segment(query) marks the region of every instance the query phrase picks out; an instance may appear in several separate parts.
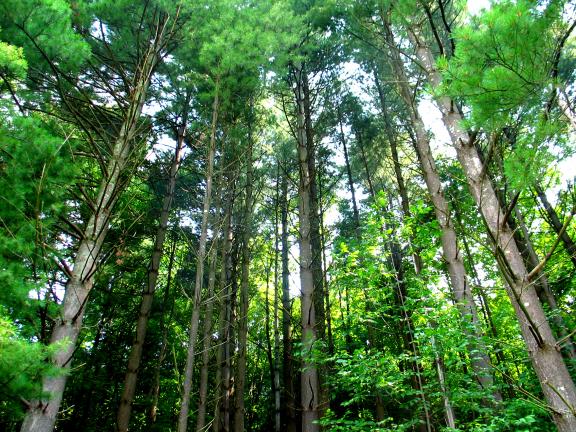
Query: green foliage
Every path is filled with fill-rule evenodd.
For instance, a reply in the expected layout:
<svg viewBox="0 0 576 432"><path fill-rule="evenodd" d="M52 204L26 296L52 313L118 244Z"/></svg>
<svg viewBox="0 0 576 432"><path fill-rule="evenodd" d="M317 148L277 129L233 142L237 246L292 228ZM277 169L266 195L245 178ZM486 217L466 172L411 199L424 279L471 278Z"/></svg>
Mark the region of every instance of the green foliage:
<svg viewBox="0 0 576 432"><path fill-rule="evenodd" d="M0 70L3 75L12 75L19 78L24 78L27 68L27 63L24 57L22 48L16 47L1 41L0 42Z"/></svg>
<svg viewBox="0 0 576 432"><path fill-rule="evenodd" d="M74 141L58 134L53 124L48 124L35 117L16 117L7 127L0 129L0 158L2 174L0 178L0 229L2 233L0 237L0 283L7 288L0 291L2 304L17 308L27 302L28 292L33 289L41 290L46 280L47 272L54 267L54 263L59 254L56 244L59 232L55 227L59 217L67 212L67 187L73 180L78 167L71 163L71 148Z"/></svg>
<svg viewBox="0 0 576 432"><path fill-rule="evenodd" d="M57 65L61 70L77 70L90 54L90 49L81 36L74 32L72 25L72 19L73 13L68 2L64 0L5 0L0 3L0 26L3 30L0 36L14 46L22 47L28 64L36 69L50 70L46 62L50 62Z"/></svg>
<svg viewBox="0 0 576 432"><path fill-rule="evenodd" d="M380 422L376 422L371 419L371 415L368 410L364 411L358 418L350 418L346 416L343 418L337 418L332 410L328 410L326 414L319 423L328 431L333 432L379 432L400 431L409 430L392 424L391 425L392 420L388 419Z"/></svg>
<svg viewBox="0 0 576 432"><path fill-rule="evenodd" d="M31 343L30 339L23 338L18 328L9 320L3 307L0 312L0 424L18 419L24 414L24 402L39 397L41 392L40 377L56 373L47 361L50 355L57 350L57 346L52 346L48 348L41 344Z"/></svg>
<svg viewBox="0 0 576 432"><path fill-rule="evenodd" d="M463 98L472 105L471 119L475 123L491 129L496 129L506 126L518 113L518 109L540 111L542 107L539 101L548 99L553 92L551 72L555 40L551 28L559 18L557 8L540 12L535 7L537 2L532 0L514 1L505 0L494 3L489 11L474 19L470 25L458 29L456 33L457 49L454 58L449 62L446 72L447 83L446 90L450 95Z"/></svg>

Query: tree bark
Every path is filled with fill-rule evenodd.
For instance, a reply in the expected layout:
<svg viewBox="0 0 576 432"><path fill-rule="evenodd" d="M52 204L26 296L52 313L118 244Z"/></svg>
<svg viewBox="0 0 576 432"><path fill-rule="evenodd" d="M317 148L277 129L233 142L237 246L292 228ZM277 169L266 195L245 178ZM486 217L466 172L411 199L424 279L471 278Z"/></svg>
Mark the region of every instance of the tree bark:
<svg viewBox="0 0 576 432"><path fill-rule="evenodd" d="M290 432L296 432L296 392L293 377L295 371L292 354L292 307L290 299L289 282L289 237L288 214L289 209L288 184L287 174L283 174L281 185L281 256L282 278L282 338L283 344L282 377L282 420L282 426L285 431Z"/></svg>
<svg viewBox="0 0 576 432"><path fill-rule="evenodd" d="M175 238L171 248L167 273L168 274L162 307L162 314L160 323L160 327L162 336L160 349L155 367L152 389L151 393L152 397L152 402L149 411L149 422L153 424L156 422L160 389L160 378L161 368L165 358L168 345L168 328L165 317L166 310L170 297L170 290L172 279L172 274L175 258L177 241ZM171 321L174 308L174 300L172 298L170 312L168 315L168 321Z"/></svg>
<svg viewBox="0 0 576 432"><path fill-rule="evenodd" d="M279 254L279 243L278 216L280 201L280 167L277 161L277 173L276 177L274 209L274 300L274 315L273 320L274 342L274 370L272 387L274 390L274 428L275 432L281 432L281 400L280 377L280 339L279 316L279 302L280 298L279 287L279 268L278 264Z"/></svg>
<svg viewBox="0 0 576 432"><path fill-rule="evenodd" d="M253 158L252 125L250 123L250 132L248 140L245 196L243 222L244 226L242 230L242 259L239 313L237 368L235 384L236 384L234 420L234 428L235 432L244 432L245 408L244 398L246 374L248 318L249 292L250 248L250 241L252 234L253 190L253 179L254 175Z"/></svg>
<svg viewBox="0 0 576 432"><path fill-rule="evenodd" d="M482 388L491 390L495 400L500 401L502 398L500 393L494 389L493 373L486 347L483 341L481 325L478 318L477 309L468 279L453 223L450 208L444 194L443 188L430 145L424 123L419 114L412 93L404 66L398 52L391 49L392 65L397 80L399 92L407 107L416 136L414 145L423 173L428 192L434 207L436 217L441 229L441 239L443 256L448 268L452 291L463 325L463 330L467 338L469 354L472 368L478 382ZM389 40L393 43L394 39L390 27L386 29Z"/></svg>
<svg viewBox="0 0 576 432"><path fill-rule="evenodd" d="M196 432L203 432L205 428L208 388L208 383L209 361L210 356L212 324L214 301L214 291L216 279L217 247L217 235L219 221L215 220L213 226L214 235L209 257L209 268L208 287L205 305L205 310L203 326L202 353L202 364L200 372L200 377L198 403L198 411L196 421Z"/></svg>
<svg viewBox="0 0 576 432"><path fill-rule="evenodd" d="M437 96L436 101L442 114L443 121L450 135L459 160L468 181L470 191L479 208L494 246L497 262L502 275L506 282L507 291L518 320L535 371L557 427L560 432L576 431L576 388L560 353L543 309L520 253L513 238L513 234L508 225L504 223L504 212L499 203L491 181L485 174L484 166L474 145L475 136L462 128L462 116L454 101L445 96ZM410 35L416 50L416 54L427 75L430 84L434 87L439 87L442 78L436 66L434 57L430 49L412 29Z"/></svg>
<svg viewBox="0 0 576 432"><path fill-rule="evenodd" d="M148 271L148 280L142 295L136 327L136 333L129 357L123 390L117 415L117 432L124 432L128 431L129 424L136 387L138 373L151 310L159 272L160 262L162 257L171 206L174 196L177 175L180 165L182 152L185 144L185 135L186 127L185 122L178 130L174 156L171 164L164 198L150 264Z"/></svg>
<svg viewBox="0 0 576 432"><path fill-rule="evenodd" d="M357 205L355 189L352 174L349 157L346 139L343 128L343 122L341 109L339 104L337 104L338 124L339 122L340 139L343 149L348 182L348 186L351 194L354 220L355 224L355 233L359 241L360 229L360 219L358 207Z"/></svg>
<svg viewBox="0 0 576 432"><path fill-rule="evenodd" d="M229 344L231 324L231 286L232 268L231 247L233 238L233 234L231 225L233 208L235 199L235 187L236 183L235 179L227 178L231 184L226 200L227 204L224 225L221 253L220 296L220 308L217 357L216 390L217 397L215 405L213 427L213 432L229 432L229 404L230 394L229 390L230 372L230 363Z"/></svg>
<svg viewBox="0 0 576 432"><path fill-rule="evenodd" d="M182 395L181 405L178 418L177 427L177 432L186 432L187 428L190 399L190 395L192 386L195 355L195 347L197 340L199 325L201 297L203 282L204 266L208 229L208 219L210 210L214 162L216 147L216 133L218 120L219 106L219 78L216 77L215 91L212 109L211 132L210 141L208 147L206 174L206 186L203 201L203 208L200 237L198 246L195 284L193 300L193 307L191 316L187 354Z"/></svg>
<svg viewBox="0 0 576 432"><path fill-rule="evenodd" d="M112 151L99 187L93 211L88 218L79 244L70 276L67 282L60 314L55 323L50 340L51 344L68 342L52 356L51 361L59 373L55 375L44 377L42 381L42 391L50 397L31 402L21 427L21 432L49 432L53 430L61 403L76 344L80 331L88 297L93 286L94 276L99 266L99 257L107 232L116 201L125 184L120 178L125 171L138 129L138 124L152 75L158 62L160 53L164 46L163 31L159 31L157 38L144 54L138 66L139 72L135 75L127 108L117 137L112 147Z"/></svg>
<svg viewBox="0 0 576 432"><path fill-rule="evenodd" d="M320 390L318 372L313 356L314 346L317 339L314 295L313 258L313 252L311 242L311 220L312 216L311 199L311 185L312 179L309 167L309 151L308 138L306 132L306 118L304 78L305 73L304 66L294 69L296 85L295 91L297 112L297 150L299 165L299 231L301 302L302 342L301 400L302 416L302 432L319 432L318 422L319 418Z"/></svg>

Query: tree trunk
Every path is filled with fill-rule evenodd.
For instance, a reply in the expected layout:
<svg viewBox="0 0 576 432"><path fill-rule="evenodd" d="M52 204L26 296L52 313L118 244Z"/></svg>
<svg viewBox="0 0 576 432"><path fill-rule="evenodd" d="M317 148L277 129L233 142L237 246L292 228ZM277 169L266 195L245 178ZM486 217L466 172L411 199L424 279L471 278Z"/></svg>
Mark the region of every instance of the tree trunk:
<svg viewBox="0 0 576 432"><path fill-rule="evenodd" d="M193 307L190 324L188 345L181 404L177 426L177 432L186 432L187 428L190 399L190 395L192 386L195 355L195 347L197 340L200 315L201 295L203 282L204 264L208 231L208 217L210 212L213 170L216 147L216 132L218 120L219 104L219 79L217 76L215 86L215 92L212 109L211 132L210 140L208 148L206 174L206 185L203 203L203 208L200 237L198 246L195 284L193 300Z"/></svg>
<svg viewBox="0 0 576 432"><path fill-rule="evenodd" d="M252 132L250 129L247 157L245 199L244 208L242 236L242 261L239 312L237 370L235 383L236 387L235 394L234 428L235 432L244 432L245 408L244 397L246 374L248 318L249 292L250 242L252 233L251 226L252 222L253 200L253 153Z"/></svg>
<svg viewBox="0 0 576 432"><path fill-rule="evenodd" d="M290 432L296 432L296 395L293 377L295 370L293 363L292 350L292 307L290 299L289 282L289 243L288 239L289 235L288 216L289 199L288 194L288 182L287 173L282 176L281 189L281 224L282 228L281 235L281 256L282 278L282 338L283 342L282 379L283 383L282 388L282 426L285 431Z"/></svg>
<svg viewBox="0 0 576 432"><path fill-rule="evenodd" d="M315 326L318 339L323 340L325 336L325 328L324 283L322 264L322 252L320 238L319 207L319 202L316 161L316 149L314 141L314 133L312 120L310 91L308 77L305 65L303 63L302 68L301 79L304 115L304 123L306 138L307 154L308 156L307 161L309 174L310 218L310 241L312 252L312 257L311 268L313 277L314 289L313 298L315 309ZM327 404L327 400L322 399L322 403ZM325 390L321 387L321 391Z"/></svg>
<svg viewBox="0 0 576 432"><path fill-rule="evenodd" d="M279 272L278 259L279 243L278 216L280 196L280 167L277 161L277 173L276 177L274 209L274 299L274 315L273 320L274 342L274 370L272 387L274 390L274 428L275 432L281 432L281 400L280 377L280 339L279 316L279 302L280 298L279 287Z"/></svg>
<svg viewBox="0 0 576 432"><path fill-rule="evenodd" d="M468 181L470 191L479 208L494 246L497 262L502 275L506 282L507 291L516 314L535 371L557 427L560 432L576 431L576 388L560 353L543 309L532 282L532 277L525 266L510 229L504 218L504 212L499 203L491 181L486 175L483 164L474 145L475 137L462 128L462 116L454 102L449 97L437 96L436 100L441 112L444 123L452 139L457 155ZM416 34L412 33L411 38L415 46L417 57L427 73L430 84L436 88L441 84L441 76L435 65L435 59L429 47L419 40Z"/></svg>
<svg viewBox="0 0 576 432"><path fill-rule="evenodd" d="M72 270L67 282L60 315L56 320L50 340L51 344L69 342L52 355L51 361L59 373L44 377L42 381L42 391L50 397L31 402L21 428L21 432L49 432L53 430L60 407L76 344L80 331L88 297L93 285L94 277L99 265L99 257L107 232L116 201L126 183L119 178L125 171L129 156L134 151L133 145L142 109L146 99L149 83L158 61L160 51L163 46L162 31L154 44L149 47L138 66L141 72L135 76L127 110L114 145L93 206L94 210L89 217L83 231L83 236L79 243Z"/></svg>
<svg viewBox="0 0 576 432"><path fill-rule="evenodd" d="M230 282L232 275L232 262L231 258L232 232L231 222L235 196L235 178L231 183L226 202L227 202L226 213L224 220L224 224L221 254L220 297L220 308L217 357L216 390L217 397L215 405L213 425L213 431L218 432L222 431L229 432L229 382L230 378L229 367L229 335L231 327L231 286Z"/></svg>
<svg viewBox="0 0 576 432"><path fill-rule="evenodd" d="M444 407L446 423L449 428L456 429L455 413L454 412L448 393L445 376L445 367L442 355L439 351L438 347L433 336L431 341L434 354L434 361L437 371Z"/></svg>
<svg viewBox="0 0 576 432"><path fill-rule="evenodd" d="M203 326L202 353L202 364L200 372L200 378L198 402L198 410L196 422L196 432L203 432L205 428L206 413L207 405L208 383L209 361L212 336L212 325L214 302L214 291L216 279L217 247L218 226L219 222L215 216L213 227L213 240L210 251L209 260L209 268L208 287L205 305L205 310ZM216 213L218 215L219 208Z"/></svg>
<svg viewBox="0 0 576 432"><path fill-rule="evenodd" d="M551 320L555 324L556 330L563 342L561 347L569 359L576 359L576 351L567 327L557 303L556 298L550 286L547 275L543 272L539 270L534 277L534 283L538 295L542 303L547 305L552 315ZM527 228L523 217L517 205L514 208L516 220L509 216L510 225L519 249L524 258L525 264L527 268L531 267L533 268L537 267L540 261L535 251ZM518 231L516 224L520 226Z"/></svg>
<svg viewBox="0 0 576 432"><path fill-rule="evenodd" d="M450 208L444 194L443 188L432 153L426 129L423 121L419 115L417 107L412 97L412 93L402 60L398 52L393 48L391 52L393 70L397 80L399 92L407 107L416 136L414 144L423 173L424 178L435 212L436 217L441 229L441 239L443 256L448 268L453 295L463 323L463 330L466 336L468 344L468 351L471 361L471 365L477 380L482 388L492 390L494 399L498 401L502 399L501 394L493 389L493 373L486 347L482 340L483 336L475 302L468 279L453 223ZM390 43L395 42L391 31L388 26L386 30Z"/></svg>
<svg viewBox="0 0 576 432"><path fill-rule="evenodd" d="M302 432L319 432L318 422L319 418L320 390L317 368L313 356L314 346L316 339L316 327L314 293L313 260L313 254L311 242L311 220L313 216L311 206L311 173L309 167L309 149L306 125L304 77L305 73L304 68L295 69L296 81L295 93L297 105L297 150L299 165L299 235L300 257L301 306L302 332L302 359L301 384Z"/></svg>
<svg viewBox="0 0 576 432"><path fill-rule="evenodd" d="M160 350L156 364L154 373L153 384L151 393L152 401L149 411L149 423L156 423L158 405L160 390L160 376L162 365L166 356L166 353L168 345L168 330L169 326L166 325L165 313L170 297L170 290L177 243L177 239L174 239L170 254L167 272L168 273L164 297L162 305L162 314L160 323L161 335L162 333ZM168 316L168 322L172 321L171 320L174 308L174 298L171 303L170 312Z"/></svg>
<svg viewBox="0 0 576 432"><path fill-rule="evenodd" d="M355 233L358 240L360 240L359 235L360 237L360 219L358 207L357 205L355 189L352 174L348 152L347 144L346 139L343 128L343 121L342 116L341 109L339 104L337 104L337 109L338 119L340 134L340 140L343 147L344 156L348 182L348 186L351 194L354 220L355 224Z"/></svg>
<svg viewBox="0 0 576 432"><path fill-rule="evenodd" d="M560 220L557 213L548 200L546 194L539 184L534 187L534 188L547 216L546 220L553 229L556 234L559 235L574 267L576 270L576 245L570 236L566 231L562 231L563 224Z"/></svg>
<svg viewBox="0 0 576 432"><path fill-rule="evenodd" d="M178 128L178 133L174 156L170 167L168 180L164 197L150 265L148 271L148 280L142 295L136 327L136 333L128 360L123 392L121 397L117 415L117 431L122 432L128 431L129 423L136 386L138 373L151 310L159 272L160 262L162 257L171 206L174 196L177 173L180 167L181 157L185 142L184 142L186 126L184 121L183 125Z"/></svg>

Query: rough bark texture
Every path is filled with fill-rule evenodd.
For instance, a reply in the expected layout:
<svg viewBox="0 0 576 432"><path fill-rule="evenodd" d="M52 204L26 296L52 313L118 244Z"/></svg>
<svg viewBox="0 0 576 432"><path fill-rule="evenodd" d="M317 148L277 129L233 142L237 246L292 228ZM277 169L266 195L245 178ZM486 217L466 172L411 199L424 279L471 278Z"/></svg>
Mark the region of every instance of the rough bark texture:
<svg viewBox="0 0 576 432"><path fill-rule="evenodd" d="M556 298L549 283L548 278L545 272L539 271L533 279L536 291L542 303L547 305L552 315L551 319L555 326L554 329L562 340L562 348L568 358L572 359L576 359L576 350L573 344L571 337L567 331L567 327L557 303ZM523 217L517 205L509 204L514 206L515 219L510 215L508 220L516 242L527 268L535 268L539 265L540 261L531 241L529 232L527 228ZM506 206L501 202L502 207Z"/></svg>
<svg viewBox="0 0 576 432"><path fill-rule="evenodd" d="M314 295L313 258L311 239L311 226L312 210L310 205L311 189L311 174L309 168L309 147L307 141L305 118L305 93L302 76L306 73L301 68L295 71L297 85L295 90L297 105L297 137L299 169L299 227L300 267L302 334L301 406L302 410L302 432L318 432L320 385L319 387L318 372L313 358L313 351L316 338L316 325Z"/></svg>
<svg viewBox="0 0 576 432"><path fill-rule="evenodd" d="M159 37L143 56L139 65L139 72L135 76L132 85L132 92L126 112L107 164L106 170L99 186L97 197L94 203L94 209L85 225L75 258L71 274L67 283L60 314L56 320L50 340L52 344L68 341L66 345L52 356L52 364L62 372L56 376L45 377L42 381L42 389L50 398L31 402L21 428L21 432L49 432L53 430L61 403L76 344L81 327L88 296L92 288L94 275L98 268L98 260L109 226L114 207L124 183L120 181L120 176L124 173L130 154L134 149L133 145L142 109L145 102L150 80L159 58L160 52L163 47L162 33Z"/></svg>
<svg viewBox="0 0 576 432"><path fill-rule="evenodd" d="M219 99L219 82L217 78L212 110L211 133L207 156L206 177L206 185L203 203L203 208L200 237L197 254L196 274L193 301L193 306L190 324L188 346L181 404L177 426L177 432L186 432L187 428L191 390L192 385L195 355L195 347L197 340L199 325L201 297L208 230L208 219L211 203L211 197L213 174L214 160L216 148L216 130L218 121Z"/></svg>
<svg viewBox="0 0 576 432"><path fill-rule="evenodd" d="M234 428L235 432L244 432L245 408L244 398L246 374L247 348L248 318L249 290L250 242L252 232L251 228L252 222L253 200L253 179L254 175L252 150L253 150L252 136L250 134L247 153L246 182L245 195L242 236L242 257L241 280L238 325L238 344L236 380L234 420Z"/></svg>
<svg viewBox="0 0 576 432"><path fill-rule="evenodd" d="M128 430L129 423L136 386L138 373L151 310L159 272L160 262L162 257L171 206L174 196L177 174L180 164L185 135L185 126L181 126L178 131L177 141L173 160L170 167L168 180L164 197L150 265L148 271L147 283L142 295L136 327L136 333L129 356L123 391L117 415L117 428L119 432L124 432Z"/></svg>
<svg viewBox="0 0 576 432"><path fill-rule="evenodd" d="M203 325L202 354L202 364L200 372L200 378L198 400L198 409L196 421L196 432L203 432L205 428L208 388L208 383L209 361L210 356L212 325L214 302L214 291L216 279L217 245L216 237L218 222L216 219L213 228L215 235L211 248L209 258L209 266L208 287L205 304L205 311Z"/></svg>
<svg viewBox="0 0 576 432"><path fill-rule="evenodd" d="M449 97L437 96L436 100L442 114L443 121L450 135L459 160L467 178L470 191L479 208L494 246L496 258L503 277L507 283L507 291L518 320L525 343L546 399L559 432L576 431L576 388L560 353L543 309L520 253L513 238L513 234L508 225L504 223L504 212L499 203L492 184L485 174L485 170L474 143L474 137L462 128L462 117L456 105ZM441 76L435 65L435 60L430 48L413 32L411 38L416 50L417 57L424 68L431 86L437 87L441 82Z"/></svg>

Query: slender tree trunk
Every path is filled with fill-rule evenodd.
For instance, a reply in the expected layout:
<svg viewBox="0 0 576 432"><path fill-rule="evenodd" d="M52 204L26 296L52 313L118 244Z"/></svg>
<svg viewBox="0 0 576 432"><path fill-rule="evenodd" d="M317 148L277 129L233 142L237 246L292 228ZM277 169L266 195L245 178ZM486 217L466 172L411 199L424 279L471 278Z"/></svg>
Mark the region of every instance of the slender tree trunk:
<svg viewBox="0 0 576 432"><path fill-rule="evenodd" d="M282 379L283 383L282 388L282 426L285 431L290 432L296 432L296 394L293 378L295 371L292 354L292 307L290 299L289 282L289 243L288 208L289 204L288 189L288 181L287 174L284 174L281 182L281 225L282 229L281 234L281 256L282 278L282 338L283 342Z"/></svg>
<svg viewBox="0 0 576 432"><path fill-rule="evenodd" d="M138 66L140 72L134 78L127 110L115 142L93 206L94 210L90 215L83 231L83 236L79 243L72 270L67 282L60 314L55 323L50 340L52 345L67 341L62 348L55 352L50 360L59 373L44 377L42 381L42 392L51 396L30 403L21 428L21 432L49 432L53 430L60 407L76 344L80 331L88 297L93 285L94 277L99 265L99 257L107 232L116 201L126 183L119 177L124 173L133 149L133 143L138 130L138 124L152 74L156 67L163 44L163 32L159 32L157 40L147 50Z"/></svg>
<svg viewBox="0 0 576 432"><path fill-rule="evenodd" d="M274 243L275 247L274 252L274 315L273 320L274 342L274 373L273 378L274 400L274 428L275 432L281 432L281 400L280 377L280 339L279 316L279 302L280 298L279 287L279 268L278 264L279 254L279 241L278 218L280 195L280 167L277 161L277 173L276 177L274 209Z"/></svg>
<svg viewBox="0 0 576 432"><path fill-rule="evenodd" d="M270 284L273 262L265 268L266 289L265 292L265 322L266 344L266 356L268 361L268 365L271 389L272 403L271 405L274 406L274 400L276 392L275 383L275 369L273 348L273 344L271 338L271 330L270 321L271 317L270 310ZM275 412L270 412L273 423L274 422Z"/></svg>
<svg viewBox="0 0 576 432"><path fill-rule="evenodd" d="M246 374L248 318L249 292L250 247L249 243L252 235L253 189L253 179L254 175L252 131L250 130L247 155L246 180L244 210L244 214L242 220L244 226L242 230L242 257L241 280L239 310L238 345L235 399L234 424L234 428L235 432L244 432L245 408L244 398Z"/></svg>
<svg viewBox="0 0 576 432"><path fill-rule="evenodd" d="M184 144L186 126L184 119L184 124L178 128L176 144L174 156L170 167L168 180L164 197L150 265L148 271L148 280L142 295L136 327L136 332L131 351L129 356L123 391L117 415L117 432L127 432L135 393L138 373L151 310L154 296L156 289L160 263L162 257L171 206L174 196L177 173L179 169Z"/></svg>
<svg viewBox="0 0 576 432"><path fill-rule="evenodd" d="M162 308L162 312L160 324L161 334L161 344L157 362L155 367L152 390L152 402L149 411L149 420L152 424L156 422L160 389L160 376L162 365L165 359L168 345L168 330L169 326L166 325L166 321L170 322L171 320L174 308L174 301L172 299L170 311L168 315L168 320L166 320L164 315L170 298L170 290L177 243L175 238L171 248L167 273L168 273Z"/></svg>
<svg viewBox="0 0 576 432"><path fill-rule="evenodd" d="M229 425L228 408L229 394L228 390L229 382L229 334L231 326L230 319L231 315L230 310L231 298L230 283L232 272L231 265L232 226L231 228L232 214L235 197L235 180L232 180L232 184L228 193L226 211L224 222L221 255L220 296L220 309L218 338L216 385L216 392L218 396L215 405L213 425L213 431L218 432L222 431L229 432Z"/></svg>
<svg viewBox="0 0 576 432"><path fill-rule="evenodd" d="M238 295L238 279L239 241L233 241L230 265L230 279L231 288L230 299L228 307L228 318L227 339L228 341L225 353L225 362L223 370L223 377L225 388L225 397L222 407L222 420L224 423L224 431L230 431L234 413L235 389L235 378L232 360L235 354L237 345L234 330L237 325L238 315L236 312L236 306ZM239 238L238 226L233 238Z"/></svg>
<svg viewBox="0 0 576 432"><path fill-rule="evenodd" d="M365 152L363 140L360 131L356 131L357 141L358 146L360 150L361 158L364 169L366 175L366 179L368 184L368 189L371 197L374 199L376 194L375 191L367 159Z"/></svg>
<svg viewBox="0 0 576 432"><path fill-rule="evenodd" d="M434 361L437 371L444 407L445 416L447 427L455 429L456 427L455 414L449 397L448 392L445 376L445 367L443 358L433 336L431 341L434 354Z"/></svg>
<svg viewBox="0 0 576 432"><path fill-rule="evenodd" d="M547 218L545 218L555 232L561 239L566 251L567 252L574 267L576 270L576 244L567 232L562 230L563 223L560 220L557 213L548 200L546 194L539 184L534 187L534 188L544 210L546 212Z"/></svg>
<svg viewBox="0 0 576 432"><path fill-rule="evenodd" d="M203 208L200 237L198 247L195 284L193 302L193 307L190 324L188 346L181 404L177 426L177 432L186 432L187 428L191 390L192 386L195 355L195 347L197 340L199 326L201 297L208 230L208 220L211 203L212 182L215 152L216 150L216 132L218 120L219 104L219 78L216 78L215 92L212 109L211 132L210 140L208 148L206 172L206 185L203 203Z"/></svg>
<svg viewBox="0 0 576 432"><path fill-rule="evenodd" d="M216 279L217 250L217 234L219 221L215 218L214 230L214 235L209 257L209 269L208 286L203 327L202 360L202 364L200 372L200 377L198 403L198 411L196 421L196 432L203 432L205 428L207 403L208 385L209 360L210 356L212 325L214 302L214 291Z"/></svg>
<svg viewBox="0 0 576 432"><path fill-rule="evenodd" d="M334 353L334 344L332 328L331 302L330 298L328 276L326 270L323 273L323 283L325 288L324 292L325 296L326 325L327 331L327 341L328 353L331 357ZM324 208L322 199L323 195L322 183L321 176L319 176L318 181L319 203L319 215L320 237L320 245L322 253L322 268L327 269L326 245L324 219Z"/></svg>
<svg viewBox="0 0 576 432"><path fill-rule="evenodd" d="M385 240L391 255L390 260L396 277L395 284L395 290L396 304L401 313L400 326L400 332L403 344L403 349L408 355L406 362L412 370L411 382L412 388L418 392L422 405L422 420L420 426L420 431L432 432L432 422L424 389L424 383L422 366L419 357L420 357L418 345L415 336L411 312L406 304L406 300L408 295L407 283L402 262L403 258L400 246L394 235Z"/></svg>
<svg viewBox="0 0 576 432"><path fill-rule="evenodd" d="M314 346L316 339L316 321L315 314L313 264L313 252L311 242L312 231L311 226L312 211L311 206L311 185L312 179L309 167L309 151L308 138L306 133L305 90L303 85L305 72L303 67L294 70L296 76L297 125L298 157L300 174L299 179L299 229L300 263L301 303L302 335L301 405L302 411L302 432L319 432L318 422L319 418L320 390L318 372L313 356Z"/></svg>
<svg viewBox="0 0 576 432"><path fill-rule="evenodd" d="M458 157L468 181L470 191L479 208L494 246L496 258L502 275L507 283L507 291L516 314L534 368L555 422L560 432L576 431L576 388L560 353L543 309L534 287L531 274L527 270L513 238L513 234L504 218L505 213L499 203L491 181L487 176L482 162L474 145L475 137L462 128L462 115L454 102L449 97L437 96L436 100L441 111L443 120L450 135ZM435 60L430 48L412 32L411 38L415 46L417 57L427 73L430 84L436 88L441 82L441 76L435 65Z"/></svg>
<svg viewBox="0 0 576 432"><path fill-rule="evenodd" d="M436 217L441 228L441 238L444 261L447 263L452 291L463 322L463 330L466 334L471 365L477 380L482 388L492 389L494 398L498 401L502 399L501 394L493 389L493 373L485 345L474 299L468 279L453 223L450 208L444 195L443 188L431 150L423 120L419 116L403 64L398 52L393 48L392 53L392 66L398 82L399 92L407 107L416 134L415 149L423 171L425 182L435 210ZM394 41L391 30L387 28L389 40Z"/></svg>
<svg viewBox="0 0 576 432"><path fill-rule="evenodd" d="M353 213L356 231L356 235L359 241L360 219L359 212L357 204L354 184L352 174L349 157L346 139L343 128L343 122L341 109L338 103L337 108L338 119L340 134L340 139L343 149L348 182L348 186L351 194L353 210Z"/></svg>
<svg viewBox="0 0 576 432"><path fill-rule="evenodd" d="M534 283L539 297L543 304L547 304L552 314L551 318L562 341L562 348L569 359L576 359L576 351L567 327L557 303L556 298L550 286L547 275L544 272L538 271L534 279ZM516 217L516 221L509 217L510 225L519 249L524 258L526 266L533 268L537 267L540 261L535 251L527 228L523 217L517 205L514 209ZM519 231L516 226L516 222L520 227Z"/></svg>

